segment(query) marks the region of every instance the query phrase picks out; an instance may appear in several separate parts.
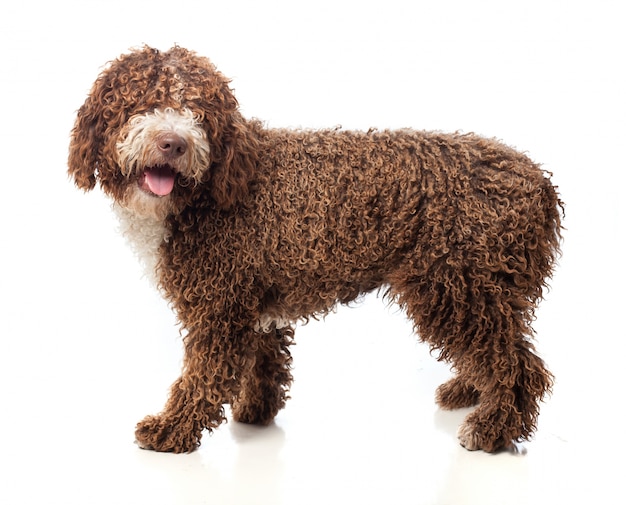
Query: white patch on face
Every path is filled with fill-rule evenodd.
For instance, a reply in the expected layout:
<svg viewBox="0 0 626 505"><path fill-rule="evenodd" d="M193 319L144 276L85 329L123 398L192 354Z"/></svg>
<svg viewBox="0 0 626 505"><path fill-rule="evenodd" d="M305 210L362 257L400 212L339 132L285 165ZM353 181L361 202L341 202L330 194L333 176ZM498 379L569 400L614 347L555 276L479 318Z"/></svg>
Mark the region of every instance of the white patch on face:
<svg viewBox="0 0 626 505"><path fill-rule="evenodd" d="M174 170L184 177L199 181L210 164L210 149L206 134L191 110L185 109L178 111L171 108L167 108L163 110L157 109L151 112L134 116L129 121L116 145L120 169L125 176L140 172L146 168L166 164L171 165ZM157 138L166 133L174 133L183 138L188 147L185 154L174 160L165 158L157 146Z"/></svg>
<svg viewBox="0 0 626 505"><path fill-rule="evenodd" d="M147 169L166 165L176 179L172 184L192 184L200 182L210 163L210 147L205 133L193 112L188 109L177 110L167 108L163 110L159 109L132 117L124 128L116 145L119 166L122 173L128 177L135 176L140 181L144 178ZM121 206L141 217L148 217L162 221L172 209L170 195L160 196L146 193L138 185L130 184L122 201L118 202ZM175 157L167 156L158 146L159 138L172 132L184 139L185 149L183 154Z"/></svg>

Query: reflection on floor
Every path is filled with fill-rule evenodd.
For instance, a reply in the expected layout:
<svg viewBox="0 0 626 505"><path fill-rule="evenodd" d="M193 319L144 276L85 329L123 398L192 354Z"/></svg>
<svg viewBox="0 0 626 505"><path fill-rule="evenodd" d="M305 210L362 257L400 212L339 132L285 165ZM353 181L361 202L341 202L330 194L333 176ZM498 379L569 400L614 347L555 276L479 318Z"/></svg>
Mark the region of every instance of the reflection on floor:
<svg viewBox="0 0 626 505"><path fill-rule="evenodd" d="M540 430L534 440L513 450L495 455L466 451L456 443L455 430L469 410L441 412L432 401L435 387L451 375L446 366L431 357L426 346L417 342L403 316L371 296L357 309L342 308L325 320L298 329L292 398L270 427L247 426L230 421L211 435L205 435L200 450L188 455L161 454L138 449L133 442L133 424L145 414L158 411L180 360L179 349L171 344L171 332L165 331L148 346L149 338L138 333L137 340L127 343L127 355L118 355L123 337L112 337L114 346L104 347L97 356L83 355L84 364L66 371L56 369L53 361L37 364L53 378L51 384L43 374L39 392L30 384L30 395L15 391L15 402L39 402L38 416L19 421L32 437L25 441L6 433L2 459L6 460L4 490L12 500L3 503L200 504L291 504L354 503L487 504L570 503L575 498L601 503L602 480L612 478L605 460L592 462L584 455L585 441L572 439L567 418L567 392L557 389L542 411ZM146 323L128 320L129 333ZM131 364L129 356L141 356L145 358ZM50 391L48 385L63 386L64 390Z"/></svg>

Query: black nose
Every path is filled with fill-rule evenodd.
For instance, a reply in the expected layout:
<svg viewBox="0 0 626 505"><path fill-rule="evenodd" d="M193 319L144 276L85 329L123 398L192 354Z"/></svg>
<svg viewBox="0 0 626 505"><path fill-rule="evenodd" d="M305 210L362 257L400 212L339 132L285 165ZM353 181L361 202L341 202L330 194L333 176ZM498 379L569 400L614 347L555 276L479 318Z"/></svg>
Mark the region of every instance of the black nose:
<svg viewBox="0 0 626 505"><path fill-rule="evenodd" d="M186 152L187 144L185 140L179 135L172 132L161 134L157 139L157 149L163 154L171 158L176 158L182 156Z"/></svg>

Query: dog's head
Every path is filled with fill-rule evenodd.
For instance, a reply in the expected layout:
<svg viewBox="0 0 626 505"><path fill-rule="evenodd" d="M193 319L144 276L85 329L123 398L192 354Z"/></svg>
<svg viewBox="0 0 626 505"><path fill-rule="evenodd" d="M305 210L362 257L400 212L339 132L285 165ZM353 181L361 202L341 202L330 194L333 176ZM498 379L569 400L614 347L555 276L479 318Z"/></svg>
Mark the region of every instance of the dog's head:
<svg viewBox="0 0 626 505"><path fill-rule="evenodd" d="M72 133L68 158L69 172L78 187L89 191L99 182L103 190L123 206L141 214L163 216L181 209L195 191L208 189L208 193L218 208L229 208L247 193L249 179L255 164L256 143L248 131L248 124L240 115L237 102L229 86L229 82L208 60L180 47L174 47L165 53L145 46L110 63L97 79L85 102L79 110Z"/></svg>

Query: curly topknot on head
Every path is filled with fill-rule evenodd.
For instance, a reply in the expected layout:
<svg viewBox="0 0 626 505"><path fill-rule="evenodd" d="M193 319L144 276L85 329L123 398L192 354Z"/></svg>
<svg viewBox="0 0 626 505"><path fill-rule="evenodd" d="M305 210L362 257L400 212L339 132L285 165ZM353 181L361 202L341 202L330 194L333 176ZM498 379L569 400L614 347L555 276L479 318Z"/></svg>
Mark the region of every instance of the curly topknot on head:
<svg viewBox="0 0 626 505"><path fill-rule="evenodd" d="M239 114L237 101L229 87L229 80L219 73L208 59L176 46L165 52L147 46L122 56L109 64L96 80L85 102L79 110L72 133L68 162L70 174L78 187L89 191L99 182L104 191L118 201L128 200L128 192L133 191L142 177L141 168L158 166L162 176L169 169L181 176L177 188L167 186L162 191L174 199L200 182L208 184L210 193L218 207L227 208L247 193L247 186L255 164L254 141L248 139L248 125ZM175 132L184 146L184 154L174 162L170 159L163 159L163 149L158 146L160 135Z"/></svg>

